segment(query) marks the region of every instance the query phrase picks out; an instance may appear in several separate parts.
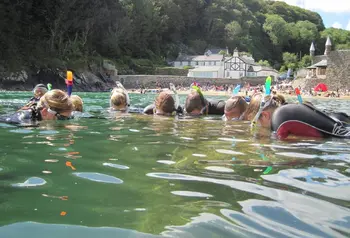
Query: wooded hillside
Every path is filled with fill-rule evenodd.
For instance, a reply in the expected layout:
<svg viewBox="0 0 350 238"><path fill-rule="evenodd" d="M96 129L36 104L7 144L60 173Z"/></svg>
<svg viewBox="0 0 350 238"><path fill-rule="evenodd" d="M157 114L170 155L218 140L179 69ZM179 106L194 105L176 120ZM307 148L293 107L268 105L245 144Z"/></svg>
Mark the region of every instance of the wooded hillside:
<svg viewBox="0 0 350 238"><path fill-rule="evenodd" d="M0 2L0 14L3 18L0 22L0 64L7 70L16 70L24 66L35 67L86 67L88 62L103 58L112 60L121 68L137 70L137 64L165 65L167 60L174 60L180 51L191 54L202 54L207 47L228 47L232 51L236 46L242 51L250 52L256 60L268 60L275 68L279 68L283 52L297 53L300 57L309 53L310 42L315 41L318 54L323 51L325 39L330 34L336 47L348 47L350 43L350 32L336 29L325 29L322 19L317 13L309 11L280 2L257 0L108 0L101 1L88 0L4 0Z"/></svg>

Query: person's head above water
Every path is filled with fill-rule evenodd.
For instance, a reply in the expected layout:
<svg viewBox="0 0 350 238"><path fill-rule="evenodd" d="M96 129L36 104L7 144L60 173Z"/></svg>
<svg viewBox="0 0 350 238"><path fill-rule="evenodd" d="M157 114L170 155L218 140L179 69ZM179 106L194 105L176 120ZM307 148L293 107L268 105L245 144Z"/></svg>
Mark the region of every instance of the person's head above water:
<svg viewBox="0 0 350 238"><path fill-rule="evenodd" d="M35 98L39 98L43 96L46 92L47 94L48 89L47 88L44 84L39 84L35 86L33 90L34 96Z"/></svg>
<svg viewBox="0 0 350 238"><path fill-rule="evenodd" d="M83 112L83 100L77 95L72 95L71 94L70 99L73 105L73 111L76 111Z"/></svg>
<svg viewBox="0 0 350 238"><path fill-rule="evenodd" d="M270 96L266 96L265 99L265 104L261 113L258 119L259 122L262 127L267 128L271 128L271 123L272 115L277 108L285 103L284 97Z"/></svg>
<svg viewBox="0 0 350 238"><path fill-rule="evenodd" d="M226 119L229 120L235 119L239 119L241 115L245 112L248 106L248 105L244 98L240 96L234 96L229 99L226 102L224 111Z"/></svg>
<svg viewBox="0 0 350 238"><path fill-rule="evenodd" d="M242 119L246 121L252 121L259 110L262 97L262 95L261 93L257 93L253 95L252 94L251 100L244 114Z"/></svg>
<svg viewBox="0 0 350 238"><path fill-rule="evenodd" d="M38 113L40 113L40 115L42 120L57 120L55 119L62 120L67 119L70 117L71 113L73 110L73 105L67 93L61 90L59 90L55 89L48 92L43 96L41 98L36 108Z"/></svg>
<svg viewBox="0 0 350 238"><path fill-rule="evenodd" d="M170 92L162 92L156 97L155 102L155 114L162 115L169 115L176 111L175 106L175 101Z"/></svg>
<svg viewBox="0 0 350 238"><path fill-rule="evenodd" d="M113 110L125 111L128 107L128 98L126 94L123 89L119 88L114 88L111 93L110 101L110 105Z"/></svg>
<svg viewBox="0 0 350 238"><path fill-rule="evenodd" d="M202 94L195 90L192 90L187 96L185 104L185 109L187 114L192 115L199 115L206 114L207 112L207 103Z"/></svg>

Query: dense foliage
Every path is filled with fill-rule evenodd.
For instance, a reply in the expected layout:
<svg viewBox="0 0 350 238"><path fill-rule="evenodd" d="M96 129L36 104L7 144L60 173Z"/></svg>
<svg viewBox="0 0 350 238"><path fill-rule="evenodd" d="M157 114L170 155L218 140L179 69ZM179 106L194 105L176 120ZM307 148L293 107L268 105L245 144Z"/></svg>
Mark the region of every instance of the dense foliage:
<svg viewBox="0 0 350 238"><path fill-rule="evenodd" d="M90 0L2 0L0 4L0 15L3 16L0 25L0 65L14 69L22 66L49 67L79 67L86 66L89 61L104 58L110 59L123 67L130 67L137 71L135 59L148 59L154 67L175 59L180 51L187 53L203 53L206 48L213 47L229 47L230 51L237 47L242 51L250 52L256 60L268 60L271 65L277 68L281 67L283 52L295 53L300 57L309 53L310 42L315 41L318 54L324 50L324 43L327 35L331 35L337 48L344 48L350 45L350 32L334 29L325 29L321 17L316 13L288 5L283 2L275 2L260 0L108 0L101 1Z"/></svg>

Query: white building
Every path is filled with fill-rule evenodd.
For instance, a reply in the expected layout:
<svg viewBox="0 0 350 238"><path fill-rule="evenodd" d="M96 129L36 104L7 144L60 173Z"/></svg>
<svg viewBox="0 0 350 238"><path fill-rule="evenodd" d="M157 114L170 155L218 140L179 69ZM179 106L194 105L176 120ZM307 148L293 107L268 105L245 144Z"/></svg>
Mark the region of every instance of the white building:
<svg viewBox="0 0 350 238"><path fill-rule="evenodd" d="M188 77L213 78L229 78L236 79L244 77L264 77L270 75L276 77L278 76L278 72L272 68L258 65L252 57L245 54L240 55L237 49L235 49L232 56L228 57L223 57L225 56L219 53L220 49L215 50L210 50L206 51L204 55L189 56L180 54L174 63L174 67L181 68L185 66L191 66L195 68L189 70ZM228 48L226 51L228 55Z"/></svg>

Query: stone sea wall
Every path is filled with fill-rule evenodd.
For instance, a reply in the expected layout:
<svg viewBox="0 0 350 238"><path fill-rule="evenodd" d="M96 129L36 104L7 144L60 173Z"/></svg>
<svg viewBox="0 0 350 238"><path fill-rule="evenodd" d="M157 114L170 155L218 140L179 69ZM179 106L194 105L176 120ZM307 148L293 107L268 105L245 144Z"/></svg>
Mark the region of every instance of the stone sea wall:
<svg viewBox="0 0 350 238"><path fill-rule="evenodd" d="M331 51L329 55L328 54L327 65L328 63L327 70L327 79L323 82L327 84L330 89L330 90L345 89L350 89L350 50L340 50L336 51Z"/></svg>
<svg viewBox="0 0 350 238"><path fill-rule="evenodd" d="M182 76L162 75L119 75L112 79L114 79L119 81L123 84L125 88L138 88L142 86L146 88L156 88L158 83L165 87L168 87L169 83L174 83L177 87L177 85L181 85L185 87L189 86L195 81L203 85L207 84L220 86L225 84L230 85L234 85L239 84L243 85L245 83L250 83L251 86L254 86L265 83L265 77L245 78L238 79L206 78L198 78Z"/></svg>

